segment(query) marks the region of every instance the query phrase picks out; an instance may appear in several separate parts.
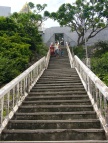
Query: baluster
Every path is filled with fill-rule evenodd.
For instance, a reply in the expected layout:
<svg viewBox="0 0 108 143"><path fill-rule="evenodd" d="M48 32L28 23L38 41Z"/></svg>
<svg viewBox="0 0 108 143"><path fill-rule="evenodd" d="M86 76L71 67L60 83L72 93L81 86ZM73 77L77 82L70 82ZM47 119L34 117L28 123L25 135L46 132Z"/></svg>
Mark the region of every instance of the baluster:
<svg viewBox="0 0 108 143"><path fill-rule="evenodd" d="M8 99L7 104L7 109L8 107L7 112L9 115L10 107L10 90L7 95L7 101Z"/></svg>
<svg viewBox="0 0 108 143"><path fill-rule="evenodd" d="M25 80L25 91L28 92L28 88L27 90L28 87L27 84L28 86L28 79L26 75Z"/></svg>
<svg viewBox="0 0 108 143"><path fill-rule="evenodd" d="M14 109L15 103L15 88L13 88L12 91L12 95L13 107Z"/></svg>
<svg viewBox="0 0 108 143"><path fill-rule="evenodd" d="M33 82L33 71L31 71L31 86Z"/></svg>
<svg viewBox="0 0 108 143"><path fill-rule="evenodd" d="M103 114L103 108L102 105L103 107L102 102L102 94L103 93L99 92L100 104L100 109L102 116Z"/></svg>
<svg viewBox="0 0 108 143"><path fill-rule="evenodd" d="M30 84L30 74L28 74L27 79L27 92L29 92Z"/></svg>
<svg viewBox="0 0 108 143"><path fill-rule="evenodd" d="M3 121L3 117L4 107L4 95L1 99L1 125Z"/></svg>
<svg viewBox="0 0 108 143"><path fill-rule="evenodd" d="M20 100L22 96L22 80L19 85L20 91Z"/></svg>
<svg viewBox="0 0 108 143"><path fill-rule="evenodd" d="M17 104L20 98L19 93L19 82L16 87L16 91L17 101Z"/></svg>
<svg viewBox="0 0 108 143"><path fill-rule="evenodd" d="M22 93L24 97L25 94L25 77L22 82L23 84L22 89Z"/></svg>
<svg viewBox="0 0 108 143"><path fill-rule="evenodd" d="M107 125L108 123L108 101L104 96L104 112L106 123Z"/></svg>
<svg viewBox="0 0 108 143"><path fill-rule="evenodd" d="M97 106L99 109L99 91L97 87L96 89L96 100Z"/></svg>

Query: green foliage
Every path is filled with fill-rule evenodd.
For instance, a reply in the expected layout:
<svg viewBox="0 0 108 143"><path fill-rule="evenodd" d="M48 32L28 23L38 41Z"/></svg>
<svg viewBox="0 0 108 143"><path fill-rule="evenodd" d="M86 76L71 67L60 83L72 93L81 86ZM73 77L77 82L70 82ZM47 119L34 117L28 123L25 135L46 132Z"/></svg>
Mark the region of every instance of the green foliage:
<svg viewBox="0 0 108 143"><path fill-rule="evenodd" d="M38 53L39 53L44 56L46 55L48 51L48 47L46 45L42 44L41 43L38 47Z"/></svg>
<svg viewBox="0 0 108 143"><path fill-rule="evenodd" d="M38 30L38 28L40 25L43 19L43 18L39 13L41 11L46 7L46 4L42 5L39 5L41 4L35 6L33 3L29 3L29 7L31 10L35 8L37 8L37 13L29 11L29 13L17 13L15 12L14 14L7 18L3 17L0 17L0 86L7 83L13 79L17 76L27 68L32 59L36 60L36 54L37 52L40 56L45 55L48 50L45 45L42 44L42 40Z"/></svg>
<svg viewBox="0 0 108 143"><path fill-rule="evenodd" d="M73 50L74 54L76 55L81 59L85 58L85 50L83 46L76 46L78 47L74 47Z"/></svg>
<svg viewBox="0 0 108 143"><path fill-rule="evenodd" d="M106 85L108 85L108 51L107 53L108 49L108 43L106 42L101 42L103 41L96 43L97 47L96 46L96 50L94 54L92 60L91 58L92 71L104 82L105 82Z"/></svg>
<svg viewBox="0 0 108 143"><path fill-rule="evenodd" d="M102 57L100 56L108 51L108 42L106 41L100 41L98 42L93 46L96 47L96 50L93 56L96 57Z"/></svg>
<svg viewBox="0 0 108 143"><path fill-rule="evenodd" d="M93 37L103 29L107 26L108 7L108 1L106 0L101 0L97 1L91 0L76 0L76 2L72 4L68 3L65 3L60 6L57 12L53 12L49 14L49 17L53 19L58 21L61 26L69 26L71 29L76 31L78 35L78 45L80 45L84 43L84 30L86 33L89 29L89 34L87 33L86 41L87 39L87 41L91 38Z"/></svg>
<svg viewBox="0 0 108 143"><path fill-rule="evenodd" d="M11 60L5 57L0 56L0 85L4 84L10 81L18 75L20 74L20 71L19 70L14 68L14 64L15 66L16 64L14 60Z"/></svg>

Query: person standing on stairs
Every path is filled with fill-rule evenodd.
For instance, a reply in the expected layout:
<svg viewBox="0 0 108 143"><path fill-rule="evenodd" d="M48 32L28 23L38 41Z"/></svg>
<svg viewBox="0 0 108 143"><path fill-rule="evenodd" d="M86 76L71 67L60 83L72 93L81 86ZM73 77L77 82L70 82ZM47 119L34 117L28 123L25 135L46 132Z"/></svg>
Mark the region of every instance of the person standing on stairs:
<svg viewBox="0 0 108 143"><path fill-rule="evenodd" d="M59 45L56 41L54 46L55 50L55 56L58 57L59 57Z"/></svg>
<svg viewBox="0 0 108 143"><path fill-rule="evenodd" d="M59 54L61 56L63 56L64 53L60 46L60 44L58 42Z"/></svg>

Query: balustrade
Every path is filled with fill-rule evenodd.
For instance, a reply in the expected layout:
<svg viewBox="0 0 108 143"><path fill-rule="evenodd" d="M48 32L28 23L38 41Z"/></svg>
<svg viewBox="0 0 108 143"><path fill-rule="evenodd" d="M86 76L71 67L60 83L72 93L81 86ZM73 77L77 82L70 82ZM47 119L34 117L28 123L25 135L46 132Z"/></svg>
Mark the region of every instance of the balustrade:
<svg viewBox="0 0 108 143"><path fill-rule="evenodd" d="M80 60L77 56L73 56L70 51L68 44L66 44L66 46L68 53L70 62L71 68L74 67L77 71L78 75L79 75L82 82L86 91L87 91L87 93L90 99L95 111L96 111L97 115L100 120L107 135L108 135L108 88L94 73ZM74 64L73 62L74 60Z"/></svg>
<svg viewBox="0 0 108 143"><path fill-rule="evenodd" d="M47 67L49 62L50 56L50 51L48 51L47 56L42 58L25 71L9 83L1 89L0 90L0 118L0 132L2 131L7 124L9 120L10 119L11 119L14 114L17 110L19 106L20 106L22 102L28 94L31 89L37 81L42 74L43 72Z"/></svg>

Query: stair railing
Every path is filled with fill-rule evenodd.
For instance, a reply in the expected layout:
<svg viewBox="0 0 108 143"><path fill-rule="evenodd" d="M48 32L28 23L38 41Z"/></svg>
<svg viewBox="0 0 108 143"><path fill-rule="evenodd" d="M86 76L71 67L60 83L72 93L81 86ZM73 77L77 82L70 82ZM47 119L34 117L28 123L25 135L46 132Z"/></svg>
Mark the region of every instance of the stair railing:
<svg viewBox="0 0 108 143"><path fill-rule="evenodd" d="M93 73L80 59L76 56L72 56L72 54L70 54L69 49L70 51L68 44L67 45L67 50L69 53L68 52L70 62L73 62L74 60L74 65L76 70L77 70L78 75L79 75L82 82L86 91L87 91L87 93L90 99L95 111L96 111L97 115L100 120L103 127L106 133L106 134L108 138L108 87Z"/></svg>
<svg viewBox="0 0 108 143"><path fill-rule="evenodd" d="M47 68L49 63L50 57L50 48L49 50L46 57L46 70Z"/></svg>
<svg viewBox="0 0 108 143"><path fill-rule="evenodd" d="M74 56L72 56L70 49L67 42L66 41L66 46L68 54L69 59L71 67L72 68L74 68Z"/></svg>
<svg viewBox="0 0 108 143"><path fill-rule="evenodd" d="M18 108L21 104L22 102L28 94L31 89L40 77L45 69L47 68L49 62L50 56L50 51L48 51L47 56L42 58L30 67L17 77L14 79L9 83L7 85L0 89L0 133L1 133L3 129L4 129L8 122L13 116L15 112L16 112Z"/></svg>

